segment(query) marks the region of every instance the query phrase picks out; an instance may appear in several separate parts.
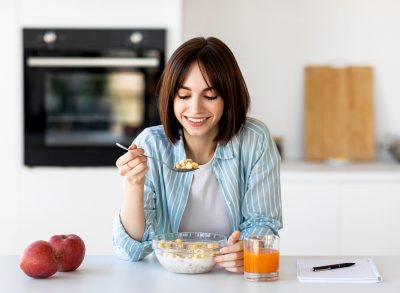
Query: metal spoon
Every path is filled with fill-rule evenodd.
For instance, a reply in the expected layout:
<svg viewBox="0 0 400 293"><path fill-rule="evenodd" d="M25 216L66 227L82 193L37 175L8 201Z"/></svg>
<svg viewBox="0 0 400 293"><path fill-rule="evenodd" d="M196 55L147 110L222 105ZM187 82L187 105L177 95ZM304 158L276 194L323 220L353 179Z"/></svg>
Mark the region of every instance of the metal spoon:
<svg viewBox="0 0 400 293"><path fill-rule="evenodd" d="M182 173L194 171L197 169L185 169L181 168L171 167L166 163L156 158L149 156L145 155L141 155L148 158L158 161L158 162L163 164L171 170L175 172L179 172ZM118 143L116 143L116 147L117 146L127 151L131 151L128 148Z"/></svg>

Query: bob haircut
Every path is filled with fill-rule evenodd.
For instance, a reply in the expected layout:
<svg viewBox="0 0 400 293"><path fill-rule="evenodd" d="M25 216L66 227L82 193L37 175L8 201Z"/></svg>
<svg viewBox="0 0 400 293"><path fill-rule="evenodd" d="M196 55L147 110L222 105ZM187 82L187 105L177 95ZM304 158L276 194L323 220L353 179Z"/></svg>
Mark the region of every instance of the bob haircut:
<svg viewBox="0 0 400 293"><path fill-rule="evenodd" d="M173 54L167 63L156 89L156 96L158 100L158 109L161 122L164 126L164 130L170 141L175 144L180 138L182 126L175 116L173 108L173 102L178 91L182 86L186 76L192 64L196 61L200 69L205 80L209 86L215 89L224 102L224 108L223 113L219 122L219 130L217 135L215 141L225 144L239 131L246 121L246 117L250 104L250 99L246 84L236 60L230 49L220 40L214 37L205 38L201 37L197 37L189 40L182 44Z"/></svg>

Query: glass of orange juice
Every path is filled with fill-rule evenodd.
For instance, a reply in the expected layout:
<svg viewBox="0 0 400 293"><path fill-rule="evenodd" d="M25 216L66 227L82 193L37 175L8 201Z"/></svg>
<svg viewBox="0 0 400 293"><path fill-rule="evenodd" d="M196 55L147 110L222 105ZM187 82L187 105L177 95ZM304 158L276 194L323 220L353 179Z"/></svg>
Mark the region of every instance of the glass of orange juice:
<svg viewBox="0 0 400 293"><path fill-rule="evenodd" d="M251 236L245 237L243 242L244 248L244 278L249 281L273 281L279 279L279 259L280 255L279 250L279 236L275 235L265 235L261 236L255 235Z"/></svg>

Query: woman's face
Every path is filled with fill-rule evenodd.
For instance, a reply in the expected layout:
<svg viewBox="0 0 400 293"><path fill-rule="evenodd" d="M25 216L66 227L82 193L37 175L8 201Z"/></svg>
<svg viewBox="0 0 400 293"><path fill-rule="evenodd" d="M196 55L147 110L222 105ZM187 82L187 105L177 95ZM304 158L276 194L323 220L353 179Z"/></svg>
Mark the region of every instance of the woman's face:
<svg viewBox="0 0 400 293"><path fill-rule="evenodd" d="M223 99L218 94L215 89L209 87L203 76L196 61L191 66L181 88L179 88L177 94L174 99L174 114L183 127L186 136L199 138L203 138L209 140L213 140L218 133L218 124L223 113L224 105Z"/></svg>

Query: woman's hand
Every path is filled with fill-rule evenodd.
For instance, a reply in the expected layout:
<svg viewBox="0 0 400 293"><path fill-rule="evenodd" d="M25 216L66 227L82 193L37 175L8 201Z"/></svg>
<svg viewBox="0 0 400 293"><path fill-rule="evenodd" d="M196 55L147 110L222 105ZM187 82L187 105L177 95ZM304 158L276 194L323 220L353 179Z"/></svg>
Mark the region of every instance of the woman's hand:
<svg viewBox="0 0 400 293"><path fill-rule="evenodd" d="M228 240L228 245L224 247L219 251L222 253L214 258L215 262L221 267L225 268L227 271L239 273L243 273L244 268L243 249L243 244L240 238L240 231L234 231L231 235Z"/></svg>
<svg viewBox="0 0 400 293"><path fill-rule="evenodd" d="M119 174L125 178L127 182L133 185L144 185L145 175L148 169L147 164L147 159L144 155L144 150L138 147L133 143L129 148L129 152L126 153L118 158L116 162L117 168L118 166Z"/></svg>

